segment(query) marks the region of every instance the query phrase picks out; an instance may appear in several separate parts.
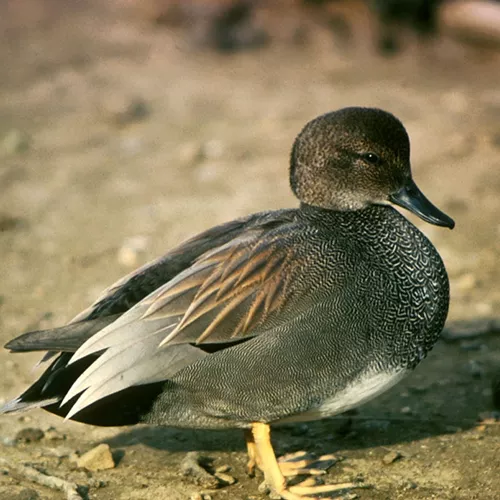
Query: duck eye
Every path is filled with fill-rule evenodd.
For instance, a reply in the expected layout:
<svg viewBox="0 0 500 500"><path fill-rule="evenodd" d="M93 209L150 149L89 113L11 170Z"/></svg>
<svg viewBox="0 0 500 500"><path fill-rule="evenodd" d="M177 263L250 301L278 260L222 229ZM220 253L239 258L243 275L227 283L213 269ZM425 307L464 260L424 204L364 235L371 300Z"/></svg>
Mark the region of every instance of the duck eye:
<svg viewBox="0 0 500 500"><path fill-rule="evenodd" d="M377 155L373 153L367 153L363 155L363 159L369 163L373 165L376 165L380 163L380 157Z"/></svg>

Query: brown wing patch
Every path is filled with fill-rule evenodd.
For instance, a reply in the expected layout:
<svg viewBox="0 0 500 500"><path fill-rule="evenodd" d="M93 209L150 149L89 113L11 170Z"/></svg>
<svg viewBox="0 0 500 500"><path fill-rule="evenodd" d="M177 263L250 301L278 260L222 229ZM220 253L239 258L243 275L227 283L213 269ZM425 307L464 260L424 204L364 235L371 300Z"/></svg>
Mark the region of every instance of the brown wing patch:
<svg viewBox="0 0 500 500"><path fill-rule="evenodd" d="M280 310L285 302L287 286L290 278L287 270L294 261L293 250L282 245L279 237L262 241L254 237L250 239L234 241L204 255L185 273L162 293L151 298L151 303L141 319L150 320L170 317L179 315L181 319L173 331L163 340L161 345L174 341L187 340L197 343L201 343L207 340L218 341L246 335L267 319L271 314Z"/></svg>

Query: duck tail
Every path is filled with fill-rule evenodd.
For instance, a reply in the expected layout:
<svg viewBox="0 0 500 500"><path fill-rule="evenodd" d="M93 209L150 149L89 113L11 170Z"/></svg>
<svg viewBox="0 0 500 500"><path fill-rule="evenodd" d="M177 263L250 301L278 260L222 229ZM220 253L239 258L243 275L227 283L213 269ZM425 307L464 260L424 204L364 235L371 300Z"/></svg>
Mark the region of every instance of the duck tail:
<svg viewBox="0 0 500 500"><path fill-rule="evenodd" d="M68 365L73 353L64 352L55 354L58 355L37 381L32 384L23 394L0 407L0 414L7 413L21 412L37 408L42 408L49 412L65 418L78 397L78 395L62 407L60 404L67 392L80 375L98 358L99 354L89 356ZM154 401L162 391L164 382L131 387L100 400L81 411L70 419L84 423L101 426L115 426L130 425L142 422L144 416L150 409Z"/></svg>

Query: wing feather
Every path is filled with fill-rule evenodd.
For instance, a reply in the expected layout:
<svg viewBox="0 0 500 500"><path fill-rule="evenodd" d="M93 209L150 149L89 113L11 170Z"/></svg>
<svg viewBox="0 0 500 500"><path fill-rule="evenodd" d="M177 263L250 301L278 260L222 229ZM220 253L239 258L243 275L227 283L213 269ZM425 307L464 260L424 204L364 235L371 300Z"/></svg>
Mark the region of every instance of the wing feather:
<svg viewBox="0 0 500 500"><path fill-rule="evenodd" d="M184 353L189 364L201 356L197 345L229 342L242 338L250 338L263 332L272 316L272 324L289 319L289 315L279 314L293 297L287 291L302 263L296 247L287 240L293 232L289 226L295 221L286 220L281 223L248 231L201 255L186 269L150 294L115 321L88 340L74 355L71 362L96 352L104 351L98 359L77 379L64 399L63 404L79 395L67 418L100 399L127 387L164 379L173 374L171 367L157 364L158 360L172 364L169 351ZM183 350L179 346L190 346L197 351ZM176 370L186 365L181 362L177 362Z"/></svg>

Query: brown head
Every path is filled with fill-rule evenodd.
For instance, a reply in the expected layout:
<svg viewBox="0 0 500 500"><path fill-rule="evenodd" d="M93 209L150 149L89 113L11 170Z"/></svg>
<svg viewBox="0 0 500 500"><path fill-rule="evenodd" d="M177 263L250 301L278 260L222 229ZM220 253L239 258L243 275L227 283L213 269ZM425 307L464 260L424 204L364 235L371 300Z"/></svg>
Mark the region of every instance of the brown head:
<svg viewBox="0 0 500 500"><path fill-rule="evenodd" d="M392 202L405 207L430 223L452 227L454 222L430 203L420 191L412 180L410 162L410 144L408 135L402 123L390 113L373 108L349 107L320 116L308 123L296 138L292 149L290 165L290 182L292 190L299 200L306 204L332 210L359 210L371 204L382 204Z"/></svg>

